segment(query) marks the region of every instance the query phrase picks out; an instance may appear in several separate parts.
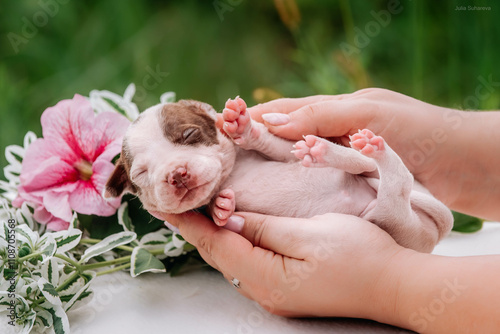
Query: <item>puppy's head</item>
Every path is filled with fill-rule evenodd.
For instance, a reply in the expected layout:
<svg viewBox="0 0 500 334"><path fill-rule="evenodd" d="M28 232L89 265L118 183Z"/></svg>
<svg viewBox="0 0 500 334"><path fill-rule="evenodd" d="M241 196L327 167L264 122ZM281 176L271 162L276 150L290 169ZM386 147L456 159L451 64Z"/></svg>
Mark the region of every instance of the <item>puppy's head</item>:
<svg viewBox="0 0 500 334"><path fill-rule="evenodd" d="M234 164L234 146L216 127L216 112L210 105L201 102L189 100L182 100L178 102L159 105L147 109L128 129L123 140L122 153L116 164L115 168L106 185L104 196L108 198L118 196L126 192L137 194L147 211L171 213L181 213L207 204L219 189L219 185L229 174Z"/></svg>

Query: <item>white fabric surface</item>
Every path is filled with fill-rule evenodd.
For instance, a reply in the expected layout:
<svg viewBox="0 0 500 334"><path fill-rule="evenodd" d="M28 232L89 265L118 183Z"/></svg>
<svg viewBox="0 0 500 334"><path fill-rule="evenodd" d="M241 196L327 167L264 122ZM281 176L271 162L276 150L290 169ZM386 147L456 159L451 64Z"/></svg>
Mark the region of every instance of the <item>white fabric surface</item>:
<svg viewBox="0 0 500 334"><path fill-rule="evenodd" d="M72 334L148 333L274 333L410 333L405 330L361 319L289 319L271 315L264 311L255 303L241 296L219 273L209 270L200 270L174 278L161 274L148 274L132 279L125 271L97 278L93 285L94 297L91 303L69 312ZM486 223L482 230L473 234L462 234L453 232L436 247L434 254L450 256L460 256L490 254L500 254L500 223Z"/></svg>
<svg viewBox="0 0 500 334"><path fill-rule="evenodd" d="M95 296L91 303L71 313L72 334L131 333L282 333L407 333L409 331L361 319L288 319L268 314L255 303L239 295L235 290L218 272L204 270L172 278L166 275L146 275L133 279L125 273L120 273L107 277L100 277L94 286ZM441 255L458 256L493 254L500 254L500 223L486 223L481 231L471 234L464 234L453 232L438 245L433 253Z"/></svg>

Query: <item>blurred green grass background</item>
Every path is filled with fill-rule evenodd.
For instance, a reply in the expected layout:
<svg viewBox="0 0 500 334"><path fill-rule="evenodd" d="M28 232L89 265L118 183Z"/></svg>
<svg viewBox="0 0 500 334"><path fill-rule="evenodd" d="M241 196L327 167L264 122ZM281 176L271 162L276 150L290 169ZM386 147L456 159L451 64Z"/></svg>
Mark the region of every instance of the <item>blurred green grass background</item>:
<svg viewBox="0 0 500 334"><path fill-rule="evenodd" d="M369 86L389 88L434 104L467 109L500 109L500 83L483 90L479 99L476 91L482 84L480 78L500 82L500 70L497 64L500 54L500 3L489 1L438 1L398 0L357 1L259 0L172 1L150 0L134 1L112 0L103 1L47 0L2 0L0 6L0 165L5 166L4 147L10 144L21 144L24 134L30 129L41 135L40 116L44 109L77 93L87 96L91 89L104 89L122 94L129 83L134 81L139 90L136 102L141 110L157 102L162 92L175 91L178 98L190 98L206 101L220 111L227 98L241 95L251 104L281 96L299 97L314 94L332 94L345 93ZM401 11L390 15L390 22L376 20L377 15L388 10L388 6L396 6ZM457 6L489 6L490 10L456 10ZM357 53L346 51L346 45L356 46L358 41ZM163 73L153 80L150 73L156 71Z"/></svg>

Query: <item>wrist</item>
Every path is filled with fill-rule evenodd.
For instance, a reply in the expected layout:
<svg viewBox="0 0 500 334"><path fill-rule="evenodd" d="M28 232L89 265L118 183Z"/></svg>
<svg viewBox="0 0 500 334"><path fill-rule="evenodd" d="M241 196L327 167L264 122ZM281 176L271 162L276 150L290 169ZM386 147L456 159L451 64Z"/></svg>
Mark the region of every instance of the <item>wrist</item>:
<svg viewBox="0 0 500 334"><path fill-rule="evenodd" d="M368 318L376 321L414 330L418 330L418 322L415 322L412 316L418 301L420 291L413 284L419 275L426 272L426 266L432 259L432 255L418 252L398 246L393 255L383 261L380 266L381 270L377 280L373 286L371 311Z"/></svg>

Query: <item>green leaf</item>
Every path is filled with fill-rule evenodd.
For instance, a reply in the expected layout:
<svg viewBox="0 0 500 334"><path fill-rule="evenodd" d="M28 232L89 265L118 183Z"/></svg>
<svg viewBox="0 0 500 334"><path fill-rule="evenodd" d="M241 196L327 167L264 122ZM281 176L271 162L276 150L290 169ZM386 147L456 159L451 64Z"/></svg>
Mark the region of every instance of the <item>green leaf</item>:
<svg viewBox="0 0 500 334"><path fill-rule="evenodd" d="M66 312L72 308L76 302L91 294L86 294L88 289L91 282L90 278L85 285L77 292L73 295L71 299L64 305L64 309ZM97 275L94 273L88 275L92 277L93 278Z"/></svg>
<svg viewBox="0 0 500 334"><path fill-rule="evenodd" d="M17 237L19 241L25 242L29 244L32 248L34 248L37 240L38 240L38 234L30 229L27 225L23 224L21 225L16 226Z"/></svg>
<svg viewBox="0 0 500 334"><path fill-rule="evenodd" d="M166 272L165 265L164 267L163 263L145 249L139 247L135 247L133 251L131 257L131 264L130 273L133 278L145 272Z"/></svg>
<svg viewBox="0 0 500 334"><path fill-rule="evenodd" d="M452 211L454 219L454 223L453 230L458 232L467 233L471 233L479 231L482 228L484 220L458 212Z"/></svg>
<svg viewBox="0 0 500 334"><path fill-rule="evenodd" d="M43 243L42 245L44 245L37 251L43 253L41 254L43 258L42 263L46 262L49 259L55 254L57 250L57 246L56 242L51 234L47 234L43 236L43 238L39 241Z"/></svg>
<svg viewBox="0 0 500 334"><path fill-rule="evenodd" d="M84 253L79 263L84 263L93 257L101 254L113 249L118 246L127 244L136 239L137 235L133 232L124 231L126 232L117 233L109 236L100 242L88 248Z"/></svg>
<svg viewBox="0 0 500 334"><path fill-rule="evenodd" d="M48 302L54 305L62 305L59 295L54 286L50 283L44 278L40 278L37 283L39 287L41 292Z"/></svg>
<svg viewBox="0 0 500 334"><path fill-rule="evenodd" d="M44 328L48 328L52 327L53 323L52 316L48 311L42 308L38 309L37 310L37 318Z"/></svg>
<svg viewBox="0 0 500 334"><path fill-rule="evenodd" d="M21 331L22 334L26 333L26 334L30 333L32 329L36 319L36 312L32 310L30 310L30 311L23 315L24 322L22 332Z"/></svg>
<svg viewBox="0 0 500 334"><path fill-rule="evenodd" d="M40 271L40 272L42 276L43 277L48 280L48 282L55 286L58 285L59 279L59 274L58 265L57 261L53 258L49 259L49 260L42 264Z"/></svg>
<svg viewBox="0 0 500 334"><path fill-rule="evenodd" d="M71 229L69 230L52 233L57 245L57 253L61 254L70 250L77 246L82 236L82 231L78 229Z"/></svg>
<svg viewBox="0 0 500 334"><path fill-rule="evenodd" d="M40 306L47 310L51 314L53 323L53 327L55 334L70 334L70 328L68 318L62 306L56 305L52 305L46 302L40 305Z"/></svg>
<svg viewBox="0 0 500 334"><path fill-rule="evenodd" d="M123 227L125 231L134 231L134 227L128 213L128 202L124 202L120 207L117 212L118 218L118 223Z"/></svg>

